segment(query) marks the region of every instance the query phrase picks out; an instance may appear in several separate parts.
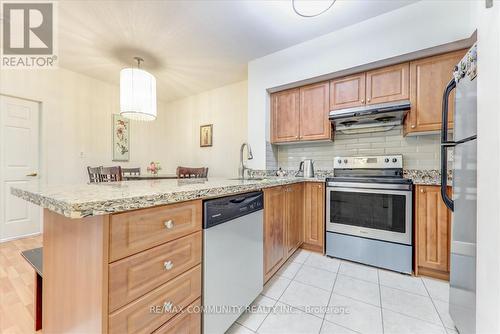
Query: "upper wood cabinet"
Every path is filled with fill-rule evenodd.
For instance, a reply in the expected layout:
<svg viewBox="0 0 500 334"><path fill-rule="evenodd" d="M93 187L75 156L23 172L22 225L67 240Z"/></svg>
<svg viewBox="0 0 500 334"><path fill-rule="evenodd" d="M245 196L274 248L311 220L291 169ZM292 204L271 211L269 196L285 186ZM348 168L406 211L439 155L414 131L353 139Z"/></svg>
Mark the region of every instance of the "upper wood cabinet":
<svg viewBox="0 0 500 334"><path fill-rule="evenodd" d="M384 103L394 101L409 99L409 63L403 63L366 72L366 103L371 104Z"/></svg>
<svg viewBox="0 0 500 334"><path fill-rule="evenodd" d="M440 131L441 127L442 111L442 99L445 87L451 79L454 68L464 55L466 50L457 51L431 57L425 58L410 62L410 99L412 107L405 120L405 125L404 130L405 134L426 132L433 131ZM454 92L450 95L449 112L449 128L453 127Z"/></svg>
<svg viewBox="0 0 500 334"><path fill-rule="evenodd" d="M298 183L285 187L285 208L286 224L287 256L291 255L302 244L303 236L304 200L304 183Z"/></svg>
<svg viewBox="0 0 500 334"><path fill-rule="evenodd" d="M300 116L299 112L300 108L299 89L293 89L271 94L271 139L273 143L277 143L295 141L299 141L299 130Z"/></svg>
<svg viewBox="0 0 500 334"><path fill-rule="evenodd" d="M322 140L331 138L331 124L329 120L329 82L321 82L323 83L314 84L303 87L300 88L300 122L299 127L300 131L299 138L301 140Z"/></svg>
<svg viewBox="0 0 500 334"><path fill-rule="evenodd" d="M272 143L279 143L314 140L324 140L331 139L332 133L331 124L328 118L329 110L329 82L323 82L298 88L275 93L271 94L271 139Z"/></svg>
<svg viewBox="0 0 500 334"><path fill-rule="evenodd" d="M450 261L450 247L451 213L441 199L440 186L425 186L417 185L415 192L415 274L425 275L447 280L449 276ZM450 187L447 191L451 191Z"/></svg>
<svg viewBox="0 0 500 334"><path fill-rule="evenodd" d="M366 76L364 72L330 81L330 110L342 109L361 106L365 104L365 95L366 93L365 88Z"/></svg>
<svg viewBox="0 0 500 334"><path fill-rule="evenodd" d="M303 248L323 253L324 252L325 226L325 184L321 182L305 182L304 209L304 241Z"/></svg>
<svg viewBox="0 0 500 334"><path fill-rule="evenodd" d="M283 187L280 186L264 189L264 280L267 281L277 270L284 261L286 253L285 236L285 218L284 214L285 200L285 192Z"/></svg>

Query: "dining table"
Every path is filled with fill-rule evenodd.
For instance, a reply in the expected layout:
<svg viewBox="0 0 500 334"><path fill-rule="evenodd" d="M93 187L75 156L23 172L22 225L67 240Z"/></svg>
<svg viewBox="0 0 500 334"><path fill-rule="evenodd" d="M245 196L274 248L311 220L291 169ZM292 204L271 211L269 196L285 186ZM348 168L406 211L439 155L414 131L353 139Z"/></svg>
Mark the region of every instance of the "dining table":
<svg viewBox="0 0 500 334"><path fill-rule="evenodd" d="M139 175L123 175L123 180L127 181L138 180L144 180L165 179L176 179L178 178L176 174L143 174Z"/></svg>

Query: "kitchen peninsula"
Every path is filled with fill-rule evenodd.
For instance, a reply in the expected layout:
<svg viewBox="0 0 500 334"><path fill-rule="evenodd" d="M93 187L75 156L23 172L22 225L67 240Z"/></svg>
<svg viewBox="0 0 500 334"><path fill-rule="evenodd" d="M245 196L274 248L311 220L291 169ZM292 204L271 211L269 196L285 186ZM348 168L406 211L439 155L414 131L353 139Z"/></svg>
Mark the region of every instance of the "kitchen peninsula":
<svg viewBox="0 0 500 334"><path fill-rule="evenodd" d="M36 188L12 189L13 194L44 208L43 247L43 321L42 326L44 333L78 332L95 333L143 333L157 331L164 333L175 333L187 327L198 333L201 322L199 313L183 312L184 308L199 306L201 301L202 217L202 199L217 197L310 181L315 185L319 179L288 178L268 178L249 180L208 179L155 180L62 186L40 186ZM159 308L162 312L151 312L152 308Z"/></svg>

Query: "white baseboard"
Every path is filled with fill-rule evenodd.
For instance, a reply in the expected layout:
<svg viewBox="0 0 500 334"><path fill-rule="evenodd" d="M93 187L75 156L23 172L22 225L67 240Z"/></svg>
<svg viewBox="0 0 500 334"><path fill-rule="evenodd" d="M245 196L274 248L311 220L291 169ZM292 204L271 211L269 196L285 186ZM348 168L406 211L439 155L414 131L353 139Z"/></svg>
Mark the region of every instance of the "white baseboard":
<svg viewBox="0 0 500 334"><path fill-rule="evenodd" d="M41 234L41 232L36 232L34 233L18 236L8 238L0 239L0 243L2 243L14 240L30 237L36 236Z"/></svg>

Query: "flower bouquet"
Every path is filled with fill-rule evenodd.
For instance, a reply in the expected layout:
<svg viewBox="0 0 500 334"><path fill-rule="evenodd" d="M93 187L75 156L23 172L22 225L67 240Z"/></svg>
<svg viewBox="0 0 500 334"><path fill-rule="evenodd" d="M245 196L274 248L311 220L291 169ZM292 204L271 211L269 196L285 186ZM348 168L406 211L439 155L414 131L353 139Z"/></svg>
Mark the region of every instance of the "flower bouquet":
<svg viewBox="0 0 500 334"><path fill-rule="evenodd" d="M157 175L160 170L162 169L160 164L161 163L152 161L147 168L147 171L151 173L153 175Z"/></svg>

